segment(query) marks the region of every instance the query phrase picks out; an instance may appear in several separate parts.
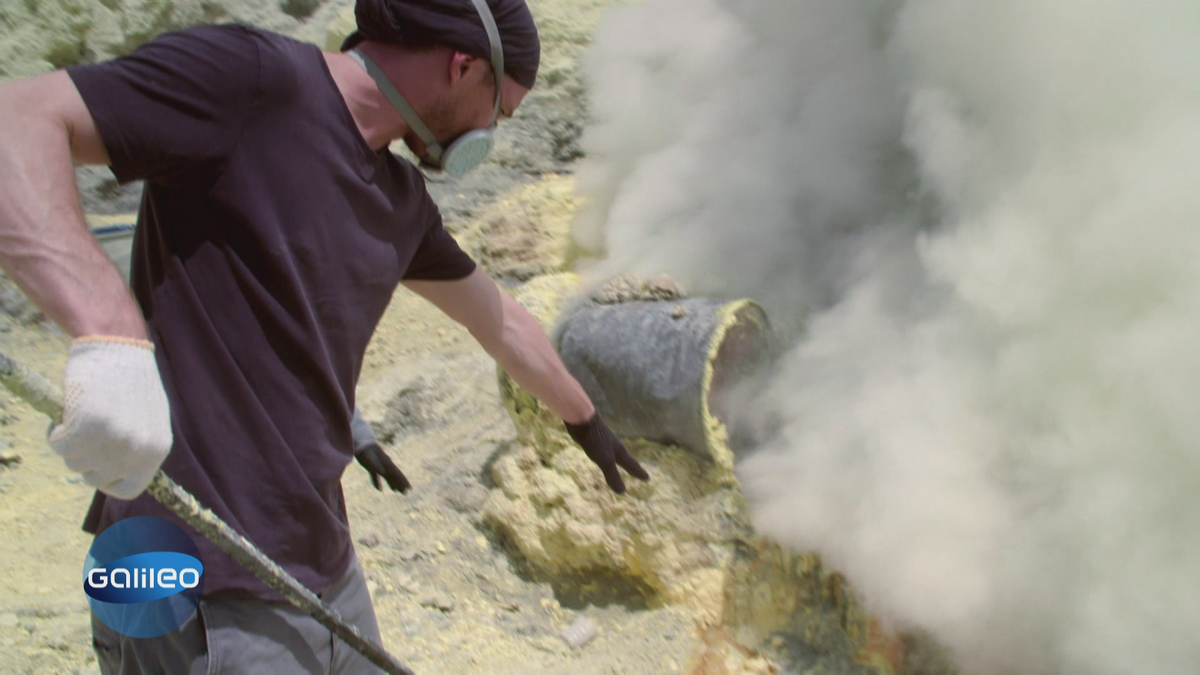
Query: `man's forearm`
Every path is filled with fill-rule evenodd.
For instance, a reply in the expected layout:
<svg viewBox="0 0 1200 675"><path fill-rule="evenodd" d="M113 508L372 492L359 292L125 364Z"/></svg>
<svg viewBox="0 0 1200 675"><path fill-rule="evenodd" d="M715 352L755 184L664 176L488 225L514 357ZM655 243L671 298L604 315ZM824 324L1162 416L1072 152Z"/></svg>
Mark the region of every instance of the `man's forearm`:
<svg viewBox="0 0 1200 675"><path fill-rule="evenodd" d="M569 373L541 327L514 299L503 295L504 325L502 346L494 351L489 350L514 380L564 419L567 432L591 461L599 467L608 486L618 495L627 491L622 470L642 481L649 481L650 475L632 455L596 411L589 397L575 378Z"/></svg>
<svg viewBox="0 0 1200 675"><path fill-rule="evenodd" d="M540 325L519 303L505 294L501 294L504 314L504 324L501 340L494 346L485 345L489 352L514 380L567 422L580 423L587 421L595 412L592 402L577 380L568 372Z"/></svg>
<svg viewBox="0 0 1200 675"><path fill-rule="evenodd" d="M477 269L464 279L449 281L406 281L406 286L432 302L449 316L467 328L479 343L515 381L570 424L589 421L595 411L589 396L567 370L540 325L516 300L500 290L493 280L482 270Z"/></svg>
<svg viewBox="0 0 1200 675"><path fill-rule="evenodd" d="M40 110L27 99L37 93L23 81L0 86L0 265L44 313L72 336L99 334L139 338L147 337L143 318L122 277L88 231L83 218L76 189L69 130L62 122L37 114Z"/></svg>
<svg viewBox="0 0 1200 675"><path fill-rule="evenodd" d="M570 374L540 325L516 300L501 291L485 272L477 269L464 279L449 281L408 281L405 285L429 300L469 330L474 337L514 380L563 419L568 433L588 457L600 468L609 487L618 494L626 491L621 469L641 480L649 480L649 474L629 452L597 412L590 398L576 379Z"/></svg>

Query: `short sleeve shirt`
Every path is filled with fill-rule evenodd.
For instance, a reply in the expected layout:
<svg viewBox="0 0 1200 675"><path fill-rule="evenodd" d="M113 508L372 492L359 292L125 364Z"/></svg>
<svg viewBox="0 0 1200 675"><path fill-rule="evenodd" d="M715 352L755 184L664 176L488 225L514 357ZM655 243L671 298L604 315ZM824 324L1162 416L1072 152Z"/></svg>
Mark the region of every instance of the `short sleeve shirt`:
<svg viewBox="0 0 1200 675"><path fill-rule="evenodd" d="M398 283L404 279L459 279L476 268L447 232L416 168L388 152L374 152L362 138L318 48L277 34L236 25L201 27L163 35L126 57L67 70L97 125L119 181L146 181L133 248L131 285L147 320L171 408L175 444L163 467L168 475L318 594L347 568L352 552L340 479L352 456L350 425L355 387L367 344ZM206 570L205 591L275 599L279 596L190 529L200 548ZM149 515L176 520L147 494L128 502L97 494L85 528L96 533L125 516Z"/></svg>

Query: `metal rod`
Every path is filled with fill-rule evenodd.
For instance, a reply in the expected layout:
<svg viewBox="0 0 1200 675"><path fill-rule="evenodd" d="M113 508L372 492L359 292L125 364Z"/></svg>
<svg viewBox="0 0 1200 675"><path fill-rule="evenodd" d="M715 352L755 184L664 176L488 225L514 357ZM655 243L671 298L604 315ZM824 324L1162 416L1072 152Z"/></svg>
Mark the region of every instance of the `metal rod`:
<svg viewBox="0 0 1200 675"><path fill-rule="evenodd" d="M362 635L358 629L345 621L337 611L324 604L321 599L234 530L160 470L151 481L146 491L168 509L297 607L306 612L353 648L390 675L414 675L412 671L400 663L378 644ZM39 411L57 421L62 417L62 398L57 388L37 372L27 368L0 352L0 381L11 391Z"/></svg>

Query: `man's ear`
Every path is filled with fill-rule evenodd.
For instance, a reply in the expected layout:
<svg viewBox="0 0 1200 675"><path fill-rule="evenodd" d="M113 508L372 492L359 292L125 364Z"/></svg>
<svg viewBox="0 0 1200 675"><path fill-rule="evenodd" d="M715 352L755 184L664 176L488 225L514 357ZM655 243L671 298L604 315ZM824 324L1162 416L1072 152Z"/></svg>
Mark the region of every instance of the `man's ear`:
<svg viewBox="0 0 1200 675"><path fill-rule="evenodd" d="M473 64L477 59L475 56L457 51L452 52L449 66L449 81L451 85L455 85L465 79L470 71Z"/></svg>

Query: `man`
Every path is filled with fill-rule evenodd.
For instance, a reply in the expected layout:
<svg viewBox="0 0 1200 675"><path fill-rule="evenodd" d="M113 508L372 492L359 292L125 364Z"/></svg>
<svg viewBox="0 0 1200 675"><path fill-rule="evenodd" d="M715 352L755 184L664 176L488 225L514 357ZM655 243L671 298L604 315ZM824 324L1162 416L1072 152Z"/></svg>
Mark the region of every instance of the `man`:
<svg viewBox="0 0 1200 675"><path fill-rule="evenodd" d="M66 368L64 420L50 434L51 445L98 491L84 527L95 533L123 518L145 514L177 521L142 491L159 467L367 634L378 638L374 614L350 540L339 477L351 458L354 391L366 345L398 282L427 298L464 326L512 377L556 412L617 493L624 490L618 466L645 481L647 474L607 429L536 323L463 253L445 230L417 169L386 150L398 138L429 163L448 165L457 138L475 142L499 115L511 116L535 81L539 50L536 31L524 0L387 0L358 0L352 52L329 54L282 36L242 26L201 27L160 37L127 57L6 84L0 91L0 263L46 314L74 338ZM205 595L197 615L176 632L154 639L127 639L93 619L96 649L103 672L376 672L363 660L196 534L205 566ZM86 231L74 186L72 161L109 165L120 181L146 180L129 288Z"/></svg>

